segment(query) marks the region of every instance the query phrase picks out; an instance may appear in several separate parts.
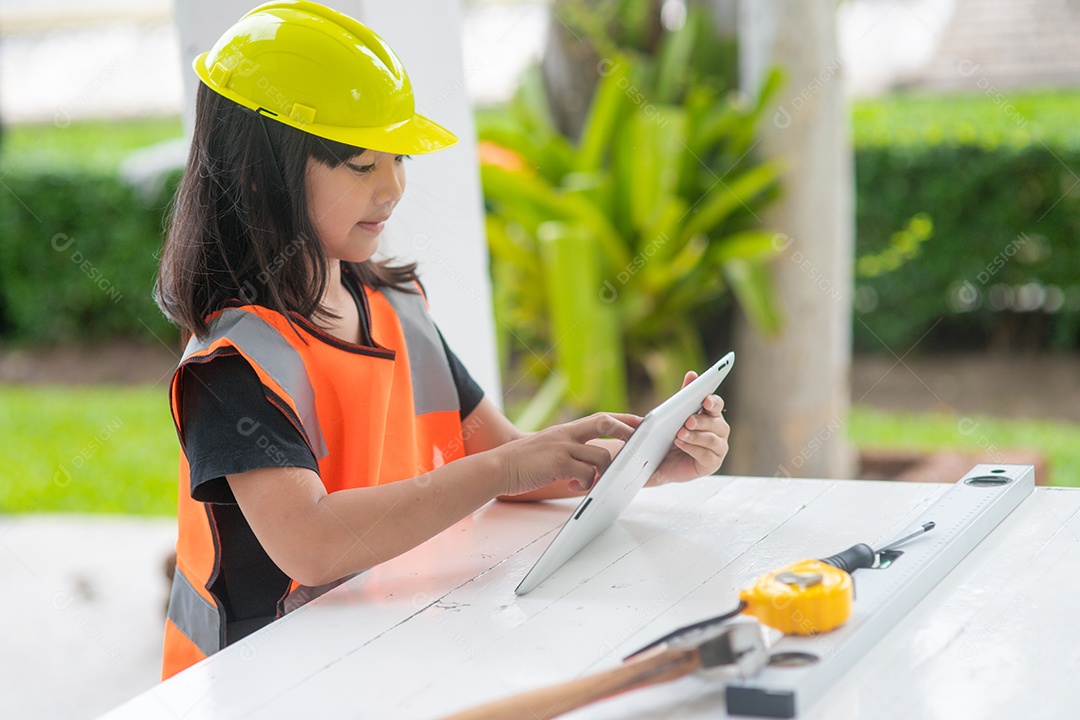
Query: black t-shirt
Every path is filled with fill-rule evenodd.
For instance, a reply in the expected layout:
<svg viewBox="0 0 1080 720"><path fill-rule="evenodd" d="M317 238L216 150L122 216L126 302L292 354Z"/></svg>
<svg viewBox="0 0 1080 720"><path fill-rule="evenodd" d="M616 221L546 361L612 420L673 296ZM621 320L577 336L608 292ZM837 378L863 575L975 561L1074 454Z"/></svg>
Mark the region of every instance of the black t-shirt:
<svg viewBox="0 0 1080 720"><path fill-rule="evenodd" d="M191 497L206 504L219 539L221 559L218 575L210 589L222 602L226 615L226 641L229 645L272 621L277 613L277 601L287 593L290 580L265 553L239 508L225 476L265 467L302 467L318 472L318 465L302 434L270 399L254 370L239 353L217 355L209 361L186 364L181 387L181 414L186 456L190 467ZM463 421L482 400L483 391L442 339L459 397L460 416ZM343 282L353 295L360 312L362 341L370 345L369 323L358 293L362 292L348 272L342 272Z"/></svg>

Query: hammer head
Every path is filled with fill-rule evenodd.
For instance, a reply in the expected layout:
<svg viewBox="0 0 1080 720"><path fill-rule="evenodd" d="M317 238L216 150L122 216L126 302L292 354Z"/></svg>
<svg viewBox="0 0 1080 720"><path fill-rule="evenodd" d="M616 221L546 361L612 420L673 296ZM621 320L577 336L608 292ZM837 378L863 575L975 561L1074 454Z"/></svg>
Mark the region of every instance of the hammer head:
<svg viewBox="0 0 1080 720"><path fill-rule="evenodd" d="M671 640L669 644L674 647L695 648L700 658L702 668L709 668L724 665L735 665L741 677L747 678L757 674L768 663L768 652L762 626L756 622L735 622L688 632Z"/></svg>

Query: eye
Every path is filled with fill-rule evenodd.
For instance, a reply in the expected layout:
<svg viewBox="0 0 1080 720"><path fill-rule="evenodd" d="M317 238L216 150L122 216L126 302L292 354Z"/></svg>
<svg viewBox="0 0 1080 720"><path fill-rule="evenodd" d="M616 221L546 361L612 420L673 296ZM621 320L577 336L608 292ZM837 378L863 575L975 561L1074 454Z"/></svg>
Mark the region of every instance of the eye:
<svg viewBox="0 0 1080 720"><path fill-rule="evenodd" d="M375 164L373 163L365 165L359 165L351 163L347 163L348 167L356 172L361 174L365 174L370 172L375 169Z"/></svg>
<svg viewBox="0 0 1080 720"><path fill-rule="evenodd" d="M411 159L411 155L399 155L395 157L395 161L399 163L401 163L405 160L407 159Z"/></svg>

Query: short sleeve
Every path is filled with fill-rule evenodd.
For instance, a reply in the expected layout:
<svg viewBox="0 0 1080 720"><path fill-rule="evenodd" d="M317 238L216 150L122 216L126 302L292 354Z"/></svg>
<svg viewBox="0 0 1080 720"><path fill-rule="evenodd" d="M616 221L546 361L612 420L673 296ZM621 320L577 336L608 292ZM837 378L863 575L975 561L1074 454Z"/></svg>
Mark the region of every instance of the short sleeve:
<svg viewBox="0 0 1080 720"><path fill-rule="evenodd" d="M468 417L481 401L484 395L483 390L470 374L458 357L449 347L440 330L438 331L446 353L453 379L458 393L460 409L460 418L462 422Z"/></svg>
<svg viewBox="0 0 1080 720"><path fill-rule="evenodd" d="M181 430L185 453L190 467L191 497L197 501L211 503L236 503L225 476L266 467L303 467L318 472L318 464L301 431L267 398L265 389L254 370L240 354L218 356L208 361L189 363L183 367L181 382Z"/></svg>

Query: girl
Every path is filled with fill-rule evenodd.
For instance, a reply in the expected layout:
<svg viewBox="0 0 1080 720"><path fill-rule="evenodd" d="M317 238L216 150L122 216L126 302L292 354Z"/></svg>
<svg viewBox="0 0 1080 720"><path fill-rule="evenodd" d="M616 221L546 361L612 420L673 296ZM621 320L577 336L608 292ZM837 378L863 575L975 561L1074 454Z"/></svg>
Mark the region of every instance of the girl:
<svg viewBox="0 0 1080 720"><path fill-rule="evenodd" d="M373 261L381 230L403 194L406 156L439 150L457 141L451 133L415 112L411 85L397 57L378 36L355 20L312 2L268 2L247 14L193 64L200 79L193 141L164 248L154 295L161 309L191 337L172 381L169 400L181 445L177 564L166 625L163 673L165 678L254 631L346 579L424 542L496 497L532 500L586 492L641 419L633 415L599 414L527 435L518 431L476 385L430 319L414 267ZM720 415L723 401L714 396L687 423L651 482L680 481L713 473L726 455L728 427Z"/></svg>

